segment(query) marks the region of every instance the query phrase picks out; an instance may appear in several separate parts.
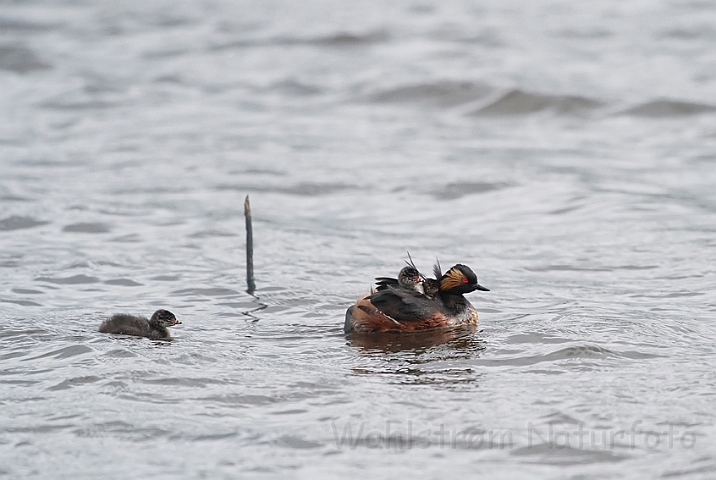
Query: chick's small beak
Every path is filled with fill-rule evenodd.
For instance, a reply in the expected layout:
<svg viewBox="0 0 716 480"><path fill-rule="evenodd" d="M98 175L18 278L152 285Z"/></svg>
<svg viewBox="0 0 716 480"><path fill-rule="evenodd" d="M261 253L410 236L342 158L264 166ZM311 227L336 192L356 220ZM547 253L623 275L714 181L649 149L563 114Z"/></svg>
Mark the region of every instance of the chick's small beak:
<svg viewBox="0 0 716 480"><path fill-rule="evenodd" d="M477 283L476 288L477 290L484 291L490 291L489 289L485 287L478 284Z"/></svg>

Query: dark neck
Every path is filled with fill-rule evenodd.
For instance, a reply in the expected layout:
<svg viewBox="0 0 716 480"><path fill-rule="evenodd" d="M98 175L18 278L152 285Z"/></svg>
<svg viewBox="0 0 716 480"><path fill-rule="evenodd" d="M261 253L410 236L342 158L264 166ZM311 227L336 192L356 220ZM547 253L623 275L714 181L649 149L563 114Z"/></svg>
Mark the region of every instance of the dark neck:
<svg viewBox="0 0 716 480"><path fill-rule="evenodd" d="M441 297L446 308L453 313L457 313L463 311L467 305L467 301L462 294L452 294L445 292L440 292L440 297Z"/></svg>

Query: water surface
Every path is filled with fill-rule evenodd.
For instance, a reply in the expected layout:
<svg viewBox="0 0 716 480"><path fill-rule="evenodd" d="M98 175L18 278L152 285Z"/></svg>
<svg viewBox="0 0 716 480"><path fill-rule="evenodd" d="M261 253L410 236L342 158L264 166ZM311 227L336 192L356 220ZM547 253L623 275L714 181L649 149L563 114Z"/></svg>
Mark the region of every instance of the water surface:
<svg viewBox="0 0 716 480"><path fill-rule="evenodd" d="M711 478L715 473L716 195L716 8L708 2L593 2L586 6L553 1L413 2L219 2L129 2L101 5L79 2L5 3L0 12L0 474L12 478L318 478L358 476L440 478L481 474L491 478ZM444 268L458 262L470 265L490 292L469 294L480 315L480 332L362 338L343 336L344 310L380 276L397 274L408 251L426 273L438 255ZM170 308L181 320L171 343L97 333L103 317L119 312L149 315L158 308ZM254 216L257 297L245 294L243 201L250 194Z"/></svg>

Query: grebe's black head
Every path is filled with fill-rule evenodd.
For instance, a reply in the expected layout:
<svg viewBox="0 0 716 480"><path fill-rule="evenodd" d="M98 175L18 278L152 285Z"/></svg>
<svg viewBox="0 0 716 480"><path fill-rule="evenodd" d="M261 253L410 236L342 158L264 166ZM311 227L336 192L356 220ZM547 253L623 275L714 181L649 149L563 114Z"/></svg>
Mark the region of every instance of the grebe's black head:
<svg viewBox="0 0 716 480"><path fill-rule="evenodd" d="M150 320L150 323L162 327L167 327L172 326L178 324L182 324L176 318L174 314L166 310L161 309L154 312Z"/></svg>
<svg viewBox="0 0 716 480"><path fill-rule="evenodd" d="M476 274L467 266L461 264L457 264L452 267L439 279L440 285L440 291L453 294L462 294L471 292L476 290L489 291L489 289L479 285Z"/></svg>

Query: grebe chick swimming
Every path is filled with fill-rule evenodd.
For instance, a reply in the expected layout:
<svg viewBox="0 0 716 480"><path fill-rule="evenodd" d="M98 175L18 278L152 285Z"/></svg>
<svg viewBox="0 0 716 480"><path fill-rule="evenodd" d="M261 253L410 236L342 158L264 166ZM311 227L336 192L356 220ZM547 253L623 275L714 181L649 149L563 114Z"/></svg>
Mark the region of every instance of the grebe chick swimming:
<svg viewBox="0 0 716 480"><path fill-rule="evenodd" d="M126 314L116 314L103 322L99 328L99 332L104 333L108 333L130 335L145 337L155 340L172 340L167 328L174 325L181 324L176 318L174 314L166 310L160 309L155 312L150 319L144 317L134 316Z"/></svg>
<svg viewBox="0 0 716 480"><path fill-rule="evenodd" d="M370 333L393 332L408 332L438 328L477 325L478 321L477 311L463 295L476 290L490 291L478 283L477 277L469 267L458 263L442 275L438 275L439 267L435 268L437 289L433 298L415 291L388 285L384 288L360 299L347 310L344 328L345 332Z"/></svg>

